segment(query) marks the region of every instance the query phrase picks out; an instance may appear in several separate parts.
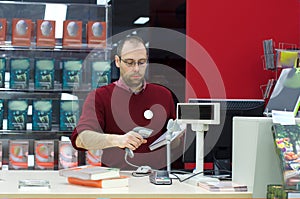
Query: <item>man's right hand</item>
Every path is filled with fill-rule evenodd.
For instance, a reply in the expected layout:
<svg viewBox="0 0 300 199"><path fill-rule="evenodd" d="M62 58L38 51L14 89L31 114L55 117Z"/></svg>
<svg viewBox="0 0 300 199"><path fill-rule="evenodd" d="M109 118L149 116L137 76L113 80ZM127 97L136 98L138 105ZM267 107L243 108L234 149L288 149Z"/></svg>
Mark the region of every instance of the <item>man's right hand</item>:
<svg viewBox="0 0 300 199"><path fill-rule="evenodd" d="M129 131L129 132L123 135L119 135L118 138L118 146L121 148L128 148L132 150L136 150L140 145L146 143L147 141L146 139L142 139L144 138L138 133L134 131Z"/></svg>

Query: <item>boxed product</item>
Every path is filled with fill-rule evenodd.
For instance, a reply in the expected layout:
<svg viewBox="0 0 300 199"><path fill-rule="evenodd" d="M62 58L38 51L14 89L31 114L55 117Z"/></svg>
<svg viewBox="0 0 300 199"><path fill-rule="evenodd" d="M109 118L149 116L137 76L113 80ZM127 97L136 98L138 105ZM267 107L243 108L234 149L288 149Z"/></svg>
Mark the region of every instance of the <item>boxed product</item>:
<svg viewBox="0 0 300 199"><path fill-rule="evenodd" d="M7 24L7 20L4 18L0 18L0 43L3 44L5 43L6 39Z"/></svg>
<svg viewBox="0 0 300 199"><path fill-rule="evenodd" d="M299 54L298 50L277 50L276 59L276 67L279 68L292 68L296 66L297 60L299 58Z"/></svg>
<svg viewBox="0 0 300 199"><path fill-rule="evenodd" d="M54 59L36 59L35 62L35 66L34 85L35 89L53 89L54 87Z"/></svg>
<svg viewBox="0 0 300 199"><path fill-rule="evenodd" d="M6 64L6 59L4 58L0 58L0 88L4 88L5 86L5 80Z"/></svg>
<svg viewBox="0 0 300 199"><path fill-rule="evenodd" d="M106 22L96 21L89 21L87 24L87 42L90 47L105 48L106 46Z"/></svg>
<svg viewBox="0 0 300 199"><path fill-rule="evenodd" d="M96 88L106 85L108 85L111 81L111 71L110 62L104 61L95 61L91 63L92 67L92 80L91 84L93 89Z"/></svg>
<svg viewBox="0 0 300 199"><path fill-rule="evenodd" d="M8 129L11 130L26 130L27 118L28 107L28 103L27 100L9 100L8 103Z"/></svg>
<svg viewBox="0 0 300 199"><path fill-rule="evenodd" d="M35 140L34 143L35 164L35 169L44 170L53 170L54 168L54 140Z"/></svg>
<svg viewBox="0 0 300 199"><path fill-rule="evenodd" d="M58 155L59 160L58 165L58 169L62 169L75 167L78 166L78 153L76 149L74 149L70 141L59 141L59 146L58 150L59 154Z"/></svg>
<svg viewBox="0 0 300 199"><path fill-rule="evenodd" d="M28 157L29 145L29 141L27 140L9 140L9 169L28 169Z"/></svg>
<svg viewBox="0 0 300 199"><path fill-rule="evenodd" d="M32 130L37 130L44 131L51 130L52 126L52 100L34 100L33 103L32 125Z"/></svg>
<svg viewBox="0 0 300 199"><path fill-rule="evenodd" d="M3 148L2 141L0 141L0 170L2 168L3 162Z"/></svg>
<svg viewBox="0 0 300 199"><path fill-rule="evenodd" d="M102 155L103 151L104 150L98 149L94 149L96 150L89 150L85 152L85 164L87 165L100 166L102 165L101 160Z"/></svg>
<svg viewBox="0 0 300 199"><path fill-rule="evenodd" d="M27 58L12 58L10 61L10 88L21 89L25 89L29 88L30 67L30 60Z"/></svg>
<svg viewBox="0 0 300 199"><path fill-rule="evenodd" d="M80 87L82 82L82 60L64 60L63 63L63 80L62 85L63 89L75 89Z"/></svg>
<svg viewBox="0 0 300 199"><path fill-rule="evenodd" d="M3 129L3 123L4 109L4 103L2 99L0 99L0 129Z"/></svg>
<svg viewBox="0 0 300 199"><path fill-rule="evenodd" d="M54 47L55 45L55 24L56 22L52 20L37 20L36 33L36 44L37 46Z"/></svg>
<svg viewBox="0 0 300 199"><path fill-rule="evenodd" d="M78 100L61 100L60 103L60 125L59 127L61 131L72 131L75 127L79 118L80 115L79 102Z"/></svg>
<svg viewBox="0 0 300 199"><path fill-rule="evenodd" d="M31 19L15 18L13 18L12 21L12 45L21 46L30 46L31 44L31 37L32 27L32 23Z"/></svg>
<svg viewBox="0 0 300 199"><path fill-rule="evenodd" d="M82 21L74 20L65 20L63 23L63 46L66 47L81 47L82 43Z"/></svg>

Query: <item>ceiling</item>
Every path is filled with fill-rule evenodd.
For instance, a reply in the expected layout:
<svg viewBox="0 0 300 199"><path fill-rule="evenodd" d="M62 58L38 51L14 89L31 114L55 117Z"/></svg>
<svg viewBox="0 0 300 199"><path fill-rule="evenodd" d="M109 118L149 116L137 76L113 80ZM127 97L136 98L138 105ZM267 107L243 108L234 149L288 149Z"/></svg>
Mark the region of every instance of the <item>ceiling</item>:
<svg viewBox="0 0 300 199"><path fill-rule="evenodd" d="M181 32L185 32L185 0L124 0L111 0L112 10L112 19L113 35L129 29L136 28L152 26L157 27L161 27L175 29ZM132 23L140 16L149 16L150 20L147 24L143 25L136 25Z"/></svg>
<svg viewBox="0 0 300 199"><path fill-rule="evenodd" d="M112 13L112 27L113 43L117 42L125 36L132 33L132 29L146 27L159 27L166 28L178 31L185 34L186 26L186 0L120 0L112 0L110 1ZM155 57L159 59L163 59L165 57L175 57L168 52L161 53L160 51L152 50L152 56L150 57ZM180 45L180 48L185 47L185 41L180 42L175 38L167 37L169 38L162 38L167 46L170 43L174 43ZM132 23L140 16L150 16L150 21L143 25L136 25ZM137 35L144 39L146 43L151 36L147 30L138 32ZM125 33L117 36L115 35L120 33Z"/></svg>

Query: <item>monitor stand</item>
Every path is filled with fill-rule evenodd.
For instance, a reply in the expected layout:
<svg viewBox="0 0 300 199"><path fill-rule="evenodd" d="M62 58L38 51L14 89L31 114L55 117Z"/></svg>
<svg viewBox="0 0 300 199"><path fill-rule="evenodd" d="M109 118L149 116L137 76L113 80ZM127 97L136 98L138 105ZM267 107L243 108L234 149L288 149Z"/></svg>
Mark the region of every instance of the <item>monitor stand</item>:
<svg viewBox="0 0 300 199"><path fill-rule="evenodd" d="M193 173L187 174L175 175L177 176L182 180L183 180L190 177L190 179L183 181L189 184L197 186L198 182L216 182L221 181L217 178L214 178L206 176L205 177L203 173L204 169L203 167L204 159L204 132L208 130L208 125L206 124L192 124L192 130L195 131L196 135L196 167ZM196 174L199 173L198 175L194 176L192 176Z"/></svg>

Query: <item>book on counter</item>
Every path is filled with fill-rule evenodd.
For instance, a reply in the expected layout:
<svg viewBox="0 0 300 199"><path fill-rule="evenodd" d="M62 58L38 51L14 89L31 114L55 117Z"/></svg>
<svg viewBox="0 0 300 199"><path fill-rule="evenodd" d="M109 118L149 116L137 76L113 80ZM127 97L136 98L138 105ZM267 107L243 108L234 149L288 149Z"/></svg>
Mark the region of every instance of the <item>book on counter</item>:
<svg viewBox="0 0 300 199"><path fill-rule="evenodd" d="M127 176L119 176L121 177L103 179L97 180L85 180L77 178L69 177L68 178L68 183L77 185L93 187L102 188L115 188L128 187L129 183L129 177Z"/></svg>
<svg viewBox="0 0 300 199"><path fill-rule="evenodd" d="M61 176L77 178L85 180L98 180L110 178L119 178L120 176L120 169L118 168L103 167L99 166L87 165L83 165L85 166L78 166L76 167L59 170L59 175Z"/></svg>
<svg viewBox="0 0 300 199"><path fill-rule="evenodd" d="M198 186L207 190L214 192L248 192L247 185L241 184L235 182L229 181L221 181L217 182L198 182Z"/></svg>

